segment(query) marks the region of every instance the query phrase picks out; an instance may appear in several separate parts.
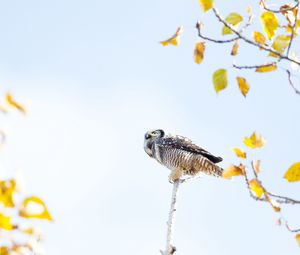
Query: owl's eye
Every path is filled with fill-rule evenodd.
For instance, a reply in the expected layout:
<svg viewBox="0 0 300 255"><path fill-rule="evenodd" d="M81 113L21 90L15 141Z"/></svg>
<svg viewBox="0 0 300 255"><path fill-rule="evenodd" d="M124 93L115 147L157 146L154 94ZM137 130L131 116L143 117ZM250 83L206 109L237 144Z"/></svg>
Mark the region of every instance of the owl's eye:
<svg viewBox="0 0 300 255"><path fill-rule="evenodd" d="M145 134L145 139L147 139L151 138L151 135L148 133Z"/></svg>

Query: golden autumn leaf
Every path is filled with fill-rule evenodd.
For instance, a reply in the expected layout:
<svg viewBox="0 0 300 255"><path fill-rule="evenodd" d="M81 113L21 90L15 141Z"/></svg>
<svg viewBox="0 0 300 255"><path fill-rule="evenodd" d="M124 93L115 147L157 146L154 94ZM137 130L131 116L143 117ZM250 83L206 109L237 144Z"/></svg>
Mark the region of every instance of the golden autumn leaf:
<svg viewBox="0 0 300 255"><path fill-rule="evenodd" d="M194 50L194 61L198 64L200 64L202 61L204 57L205 46L205 42L197 42Z"/></svg>
<svg viewBox="0 0 300 255"><path fill-rule="evenodd" d="M164 46L172 45L176 46L179 45L180 41L180 35L182 34L183 30L183 26L180 26L177 30L173 36L166 40L162 41L160 41L160 45L161 44Z"/></svg>
<svg viewBox="0 0 300 255"><path fill-rule="evenodd" d="M26 110L24 106L13 99L10 93L6 93L6 100L9 106L10 106L18 110L24 114L26 114Z"/></svg>
<svg viewBox="0 0 300 255"><path fill-rule="evenodd" d="M243 141L245 145L249 147L250 148L254 149L255 148L259 148L263 147L265 143L265 139L259 134L257 132L253 132L251 136L249 137L245 137Z"/></svg>
<svg viewBox="0 0 300 255"><path fill-rule="evenodd" d="M245 168L241 163L240 166L230 165L223 171L222 176L224 178L229 179L234 176L244 176L244 168Z"/></svg>
<svg viewBox="0 0 300 255"><path fill-rule="evenodd" d="M271 47L276 51L280 53L283 53L287 48L290 42L290 39L291 37L287 35L278 35L274 40L274 41ZM270 51L269 56L275 57L279 57L277 55L271 52Z"/></svg>
<svg viewBox="0 0 300 255"><path fill-rule="evenodd" d="M264 190L260 183L255 179L251 179L253 180L249 181L249 188L252 193L257 197L259 198L264 194Z"/></svg>
<svg viewBox="0 0 300 255"><path fill-rule="evenodd" d="M28 218L35 218L49 220L50 220L51 222L52 218L46 206L43 201L40 198L33 196L25 199L22 203L19 210L19 214L21 217Z"/></svg>
<svg viewBox="0 0 300 255"><path fill-rule="evenodd" d="M292 182L300 181L300 162L297 162L293 164L286 172L284 176L284 177L287 181Z"/></svg>
<svg viewBox="0 0 300 255"><path fill-rule="evenodd" d="M215 90L217 93L222 90L226 88L228 83L227 76L227 70L223 69L219 69L213 73L213 83Z"/></svg>
<svg viewBox="0 0 300 255"><path fill-rule="evenodd" d="M260 171L260 165L261 161L259 160L255 161L257 162L251 161L251 165L253 169L255 172L256 173L258 174Z"/></svg>
<svg viewBox="0 0 300 255"><path fill-rule="evenodd" d="M277 70L277 66L276 63L271 63L273 64L269 64L263 65L259 67L257 67L255 71L260 73L269 72Z"/></svg>
<svg viewBox="0 0 300 255"><path fill-rule="evenodd" d="M246 153L242 150L236 147L235 147L232 149L233 151L236 155L236 156L241 158L246 159Z"/></svg>
<svg viewBox="0 0 300 255"><path fill-rule="evenodd" d="M213 6L214 0L198 0L200 5L201 5L202 8L204 12L206 12L212 8Z"/></svg>
<svg viewBox="0 0 300 255"><path fill-rule="evenodd" d="M250 86L246 80L245 78L241 77L237 77L237 82L240 90L243 96L246 97L247 94L250 88Z"/></svg>
<svg viewBox="0 0 300 255"><path fill-rule="evenodd" d="M242 21L243 19L243 17L237 13L230 13L225 19L226 22L231 25L235 28L237 28ZM229 27L223 26L222 31L222 35L232 34L232 33L231 29L227 28Z"/></svg>
<svg viewBox="0 0 300 255"><path fill-rule="evenodd" d="M0 246L0 255L9 255L10 253L9 252L9 248L6 246Z"/></svg>
<svg viewBox="0 0 300 255"><path fill-rule="evenodd" d="M1 203L6 207L14 207L14 194L16 191L16 181L13 179L9 180L4 180L0 181L0 203Z"/></svg>
<svg viewBox="0 0 300 255"><path fill-rule="evenodd" d="M252 34L252 36L255 42L259 44L264 45L266 44L266 39L264 35L262 33L254 31Z"/></svg>
<svg viewBox="0 0 300 255"><path fill-rule="evenodd" d="M11 223L11 220L9 216L5 216L4 214L0 213L0 229L10 230L14 229L14 227Z"/></svg>
<svg viewBox="0 0 300 255"><path fill-rule="evenodd" d="M266 34L268 39L271 40L275 34L277 29L279 26L279 24L277 16L272 12L267 11L260 15L260 21L263 27L263 29Z"/></svg>
<svg viewBox="0 0 300 255"><path fill-rule="evenodd" d="M237 55L238 51L238 42L239 41L235 40L231 51L231 55L233 56Z"/></svg>
<svg viewBox="0 0 300 255"><path fill-rule="evenodd" d="M300 246L300 233L298 234L296 234L295 237L296 240L299 246Z"/></svg>

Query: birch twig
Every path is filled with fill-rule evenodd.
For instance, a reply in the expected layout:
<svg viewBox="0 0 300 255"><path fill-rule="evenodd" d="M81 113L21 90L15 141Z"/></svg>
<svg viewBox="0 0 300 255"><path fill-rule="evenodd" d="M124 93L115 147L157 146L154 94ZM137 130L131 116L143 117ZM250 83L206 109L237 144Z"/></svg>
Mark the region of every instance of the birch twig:
<svg viewBox="0 0 300 255"><path fill-rule="evenodd" d="M177 201L177 197L179 186L180 185L182 181L180 180L173 182L173 189L172 194L171 203L167 225L167 238L166 247L165 251L160 251L162 255L173 255L176 251L176 249L174 245L173 244L173 240L174 224L176 212Z"/></svg>

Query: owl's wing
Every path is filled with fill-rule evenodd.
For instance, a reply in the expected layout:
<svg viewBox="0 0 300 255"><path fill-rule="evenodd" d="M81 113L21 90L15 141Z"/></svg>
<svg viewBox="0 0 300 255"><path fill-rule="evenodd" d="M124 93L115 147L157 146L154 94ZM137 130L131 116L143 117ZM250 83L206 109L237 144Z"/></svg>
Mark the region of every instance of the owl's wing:
<svg viewBox="0 0 300 255"><path fill-rule="evenodd" d="M189 139L181 136L167 136L160 139L160 141L161 145L166 146L171 146L169 147L180 149L185 151L194 153L199 154L210 160L210 161L214 163L218 163L224 160L220 157L215 156L211 154L211 153L196 145Z"/></svg>

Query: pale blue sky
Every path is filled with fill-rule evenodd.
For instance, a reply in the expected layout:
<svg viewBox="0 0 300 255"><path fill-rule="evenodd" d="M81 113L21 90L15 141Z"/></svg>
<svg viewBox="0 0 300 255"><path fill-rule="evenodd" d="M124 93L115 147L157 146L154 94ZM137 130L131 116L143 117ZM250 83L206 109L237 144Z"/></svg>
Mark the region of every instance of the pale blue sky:
<svg viewBox="0 0 300 255"><path fill-rule="evenodd" d="M187 136L210 151L224 158L223 167L237 160L231 151L232 147L241 145L243 137L257 130L268 140L265 148L255 153L262 161L262 179L269 189L300 199L299 183L288 184L282 177L286 169L294 162L299 161L299 111L300 97L295 95L289 86L283 72L268 74L239 73L248 79L251 89L246 100L240 95L235 81L236 71L229 69L230 80L228 89L216 96L211 83L211 75L218 67L229 68L233 60L229 55L230 49L208 44L204 62L200 67L193 63L192 53L197 37L194 25L199 18L205 20L207 33L218 36L221 27L211 21L211 14L203 15L196 0L186 1L174 0L144 2L132 0L116 2L87 0L83 1L12 1L0 3L0 87L2 94L8 90L30 107L28 117L24 118L16 113L2 119L2 124L8 132L7 146L1 150L1 167L9 175L20 169L25 177L27 194L39 194L47 203L55 219L55 223L43 224L46 241L44 245L49 255L82 254L138 254L149 255L158 254L165 244L166 223L172 186L168 182L168 171L146 155L143 150L143 136L148 129L162 128L169 132ZM251 200L241 178L230 181L212 178L201 178L181 186L175 237L178 254L232 255L269 254L300 254L292 234L274 224L278 217L270 207ZM179 25L184 25L185 29L180 47L163 47L157 42L171 36ZM240 52L244 51L244 57L237 57L237 62L242 64L248 61L255 64L262 59L259 52L241 45ZM225 16L232 9L243 12L248 4L219 1ZM298 207L283 211L296 227L300 227Z"/></svg>

